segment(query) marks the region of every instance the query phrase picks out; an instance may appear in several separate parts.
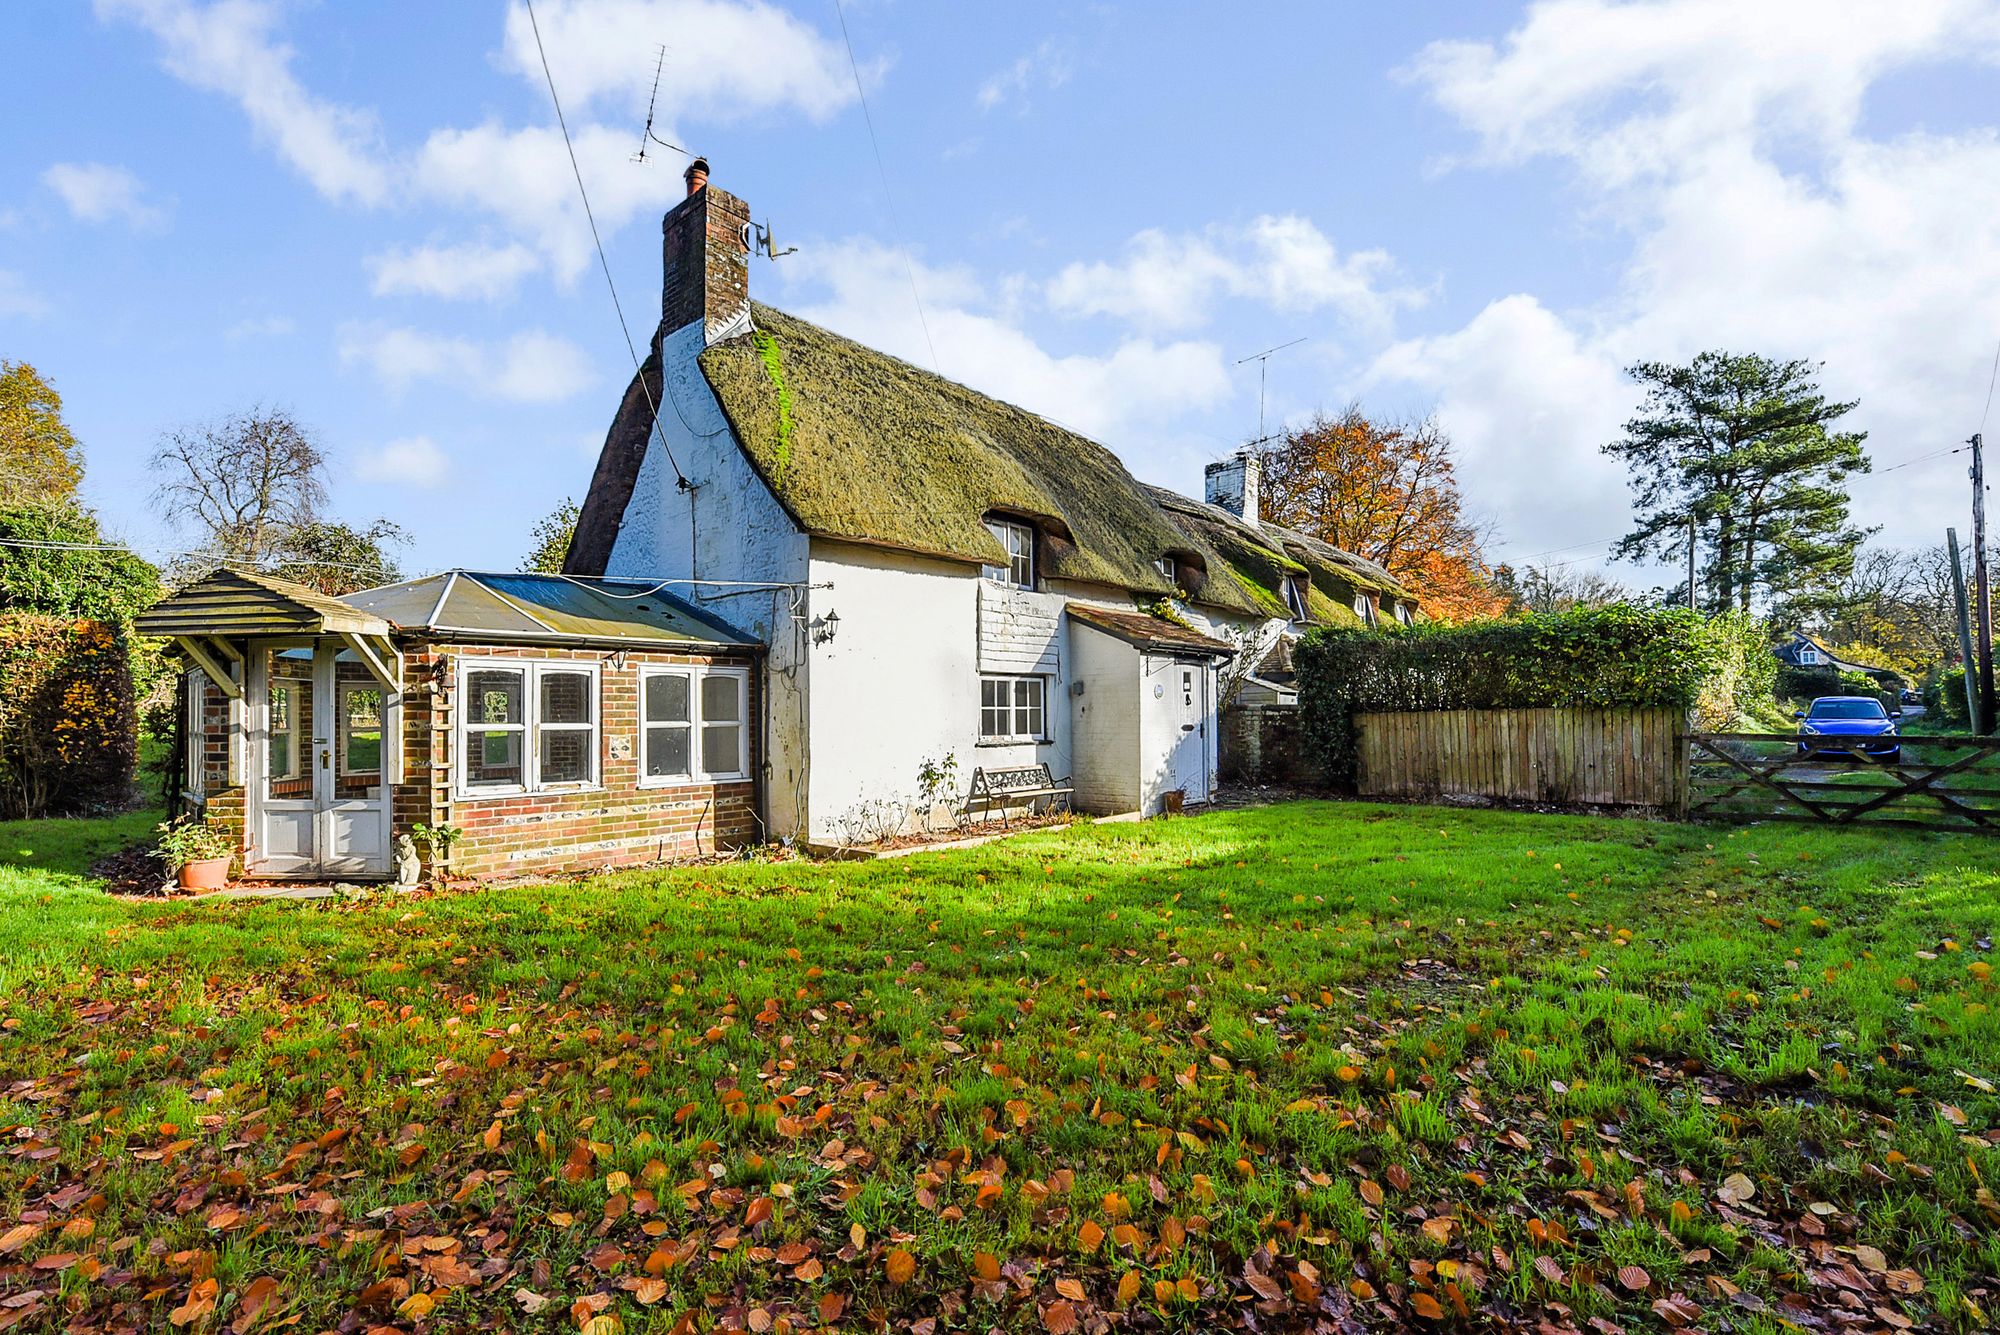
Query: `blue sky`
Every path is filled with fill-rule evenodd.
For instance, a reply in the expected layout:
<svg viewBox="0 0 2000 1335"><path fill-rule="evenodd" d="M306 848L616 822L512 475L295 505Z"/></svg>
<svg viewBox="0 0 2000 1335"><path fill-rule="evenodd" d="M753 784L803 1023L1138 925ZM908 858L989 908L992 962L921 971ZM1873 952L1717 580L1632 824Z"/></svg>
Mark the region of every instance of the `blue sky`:
<svg viewBox="0 0 2000 1335"><path fill-rule="evenodd" d="M885 198L832 0L537 0L537 13L633 331L642 346L658 313L658 216L681 191L675 155L633 165L658 42L669 46L657 130L700 152L797 254L752 268L753 294L1097 436L1146 479L1196 492L1203 465L1255 430L1257 349L1305 337L1270 364L1273 421L1356 400L1385 414L1437 412L1459 443L1467 499L1494 528L1493 556L1595 563L1628 519L1623 477L1595 452L1637 403L1621 366L1720 346L1826 360L1826 388L1855 399L1880 467L1948 448L1978 428L2000 325L2000 4L1967 0L1553 1L1539 4L969 5L847 0L847 19L894 198ZM162 429L261 401L286 406L315 428L333 457L333 511L407 526L406 569L514 566L537 516L582 490L631 363L595 264L521 4L313 4L266 0L103 0L0 9L0 48L15 55L0 93L0 357L29 360L56 381L87 454L86 494L117 534L150 552L185 541L147 507L146 458ZM1856 508L1891 543L1933 542L1966 510L1961 458L1942 457L1859 483Z"/></svg>

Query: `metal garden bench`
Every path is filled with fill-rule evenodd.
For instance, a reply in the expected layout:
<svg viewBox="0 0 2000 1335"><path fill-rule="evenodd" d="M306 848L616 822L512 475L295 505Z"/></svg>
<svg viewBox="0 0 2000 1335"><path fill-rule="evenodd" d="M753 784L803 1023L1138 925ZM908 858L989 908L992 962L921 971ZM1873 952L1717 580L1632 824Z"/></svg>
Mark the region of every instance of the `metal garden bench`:
<svg viewBox="0 0 2000 1335"><path fill-rule="evenodd" d="M1066 778L1058 784L1047 764L1025 766L974 770L965 808L968 817L976 812L989 817L996 808L1002 812L1011 804L1025 803L1029 814L1035 814L1037 803L1046 803L1046 810L1068 807L1074 790Z"/></svg>

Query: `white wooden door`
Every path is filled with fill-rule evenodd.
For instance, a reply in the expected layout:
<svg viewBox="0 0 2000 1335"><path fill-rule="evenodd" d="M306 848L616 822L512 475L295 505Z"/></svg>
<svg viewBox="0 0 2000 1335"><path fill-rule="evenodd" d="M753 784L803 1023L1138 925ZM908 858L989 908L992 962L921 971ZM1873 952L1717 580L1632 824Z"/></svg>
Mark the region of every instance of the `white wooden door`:
<svg viewBox="0 0 2000 1335"><path fill-rule="evenodd" d="M1171 769L1174 787L1181 789L1187 802L1205 801L1208 797L1208 667L1201 663L1178 662L1172 665L1168 695L1176 730L1172 744Z"/></svg>
<svg viewBox="0 0 2000 1335"><path fill-rule="evenodd" d="M270 650L260 660L261 716L257 730L254 834L248 873L269 876L369 876L387 873L390 865L390 791L384 783L383 756L392 703L357 658L330 640Z"/></svg>

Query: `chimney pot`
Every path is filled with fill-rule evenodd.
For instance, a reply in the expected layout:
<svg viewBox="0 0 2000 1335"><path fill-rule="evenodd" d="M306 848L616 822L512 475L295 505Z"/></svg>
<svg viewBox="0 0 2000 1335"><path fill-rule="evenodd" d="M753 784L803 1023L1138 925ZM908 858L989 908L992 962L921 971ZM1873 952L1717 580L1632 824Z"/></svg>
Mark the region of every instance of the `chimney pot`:
<svg viewBox="0 0 2000 1335"><path fill-rule="evenodd" d="M706 187L709 175L709 165L705 158L697 157L690 162L684 173L687 195L691 197Z"/></svg>

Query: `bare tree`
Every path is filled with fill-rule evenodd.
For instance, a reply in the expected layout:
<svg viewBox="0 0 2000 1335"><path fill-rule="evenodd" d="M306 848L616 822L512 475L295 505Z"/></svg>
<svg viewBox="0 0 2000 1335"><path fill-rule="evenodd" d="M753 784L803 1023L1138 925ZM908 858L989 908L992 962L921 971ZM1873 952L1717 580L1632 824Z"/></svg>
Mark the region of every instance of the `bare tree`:
<svg viewBox="0 0 2000 1335"><path fill-rule="evenodd" d="M1639 596L1630 588L1598 572L1562 564L1540 567L1531 566L1520 572L1508 565L1495 570L1495 586L1509 601L1513 610L1548 613L1578 608L1598 608L1620 603L1638 601Z"/></svg>
<svg viewBox="0 0 2000 1335"><path fill-rule="evenodd" d="M258 406L204 423L165 432L149 464L157 481L152 504L175 527L198 532L220 560L256 563L276 554L290 532L314 522L326 498L323 452L310 432L286 411Z"/></svg>

